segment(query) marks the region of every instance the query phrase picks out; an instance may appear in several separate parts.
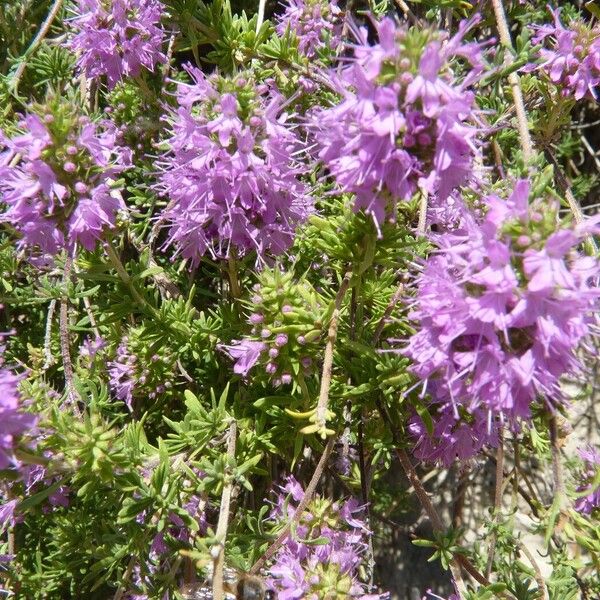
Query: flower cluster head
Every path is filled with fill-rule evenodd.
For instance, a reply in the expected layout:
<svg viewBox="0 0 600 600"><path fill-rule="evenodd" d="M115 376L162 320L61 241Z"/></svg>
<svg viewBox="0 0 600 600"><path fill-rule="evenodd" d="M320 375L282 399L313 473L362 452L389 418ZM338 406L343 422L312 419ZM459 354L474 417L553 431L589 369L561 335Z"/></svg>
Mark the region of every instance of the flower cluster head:
<svg viewBox="0 0 600 600"><path fill-rule="evenodd" d="M370 213L379 227L386 219L394 219L396 202L410 199L419 188L432 197L431 205L445 201L453 190L466 182L472 175L474 158L479 152L474 96L467 88L482 71L480 44L463 44L463 38L472 23L461 23L458 33L450 39L445 39L445 33L402 28L389 17L377 24L379 44L368 45L366 31L362 32L363 39L354 49L354 59L343 73L339 88L343 97L340 104L315 112L316 139L321 148L320 156L343 190L356 194L355 209ZM458 57L464 58L469 66L467 73L460 81L455 75L450 61Z"/></svg>
<svg viewBox="0 0 600 600"><path fill-rule="evenodd" d="M419 327L402 352L413 360L412 372L423 382L422 393L431 397L430 411L434 414L433 432L428 432L420 417L414 418L410 428L418 440L415 451L417 457L451 463L455 458L468 459L487 444L495 445L499 424L518 427L519 420L529 418L532 404L537 399L545 401L550 409L563 401L560 386L560 378L581 368L575 352L594 326L593 315L599 293L597 279L599 264L595 258L579 254L576 249L585 235L584 227L557 226L557 208L549 199L536 198L530 203L531 183L520 179L507 201L493 195L483 199L487 212L481 222L466 215L461 229L435 237L438 250L429 257L418 279L418 291L411 317Z"/></svg>
<svg viewBox="0 0 600 600"><path fill-rule="evenodd" d="M338 5L336 0L288 0L284 13L278 17L276 28L278 34L285 35L288 30L294 33L298 40L298 51L308 58L314 58L321 50L327 48L335 51L340 45L342 38L343 23L342 12Z"/></svg>
<svg viewBox="0 0 600 600"><path fill-rule="evenodd" d="M166 245L174 246L177 253L196 265L207 251L214 257L222 258L254 251L261 260L284 252L293 242L296 227L311 213L312 202L303 183L299 179L300 170L293 155L302 148L296 134L284 125L285 117L280 115L280 100L273 95L267 96L268 88L264 85L255 85L251 78L240 74L231 81L215 75L207 77L197 68L188 65L187 69L193 80L192 84L179 84L177 93L178 109L173 115L173 132L168 142L170 151L161 161L161 172L158 187L171 201L161 217L170 225Z"/></svg>
<svg viewBox="0 0 600 600"><path fill-rule="evenodd" d="M346 598L358 598L362 600L378 600L387 597L377 594L368 594L366 585L360 580L359 573L365 557L371 533L361 518L362 508L355 499L337 503L325 498L315 497L309 504L294 531L276 555L266 583L280 600L304 599L317 600L321 598L339 599ZM269 518L276 522L288 522L293 516L304 495L303 487L290 475L278 493Z"/></svg>
<svg viewBox="0 0 600 600"><path fill-rule="evenodd" d="M262 271L254 288L249 304L251 311L248 321L251 328L251 337L233 341L231 345L222 345L221 348L235 361L234 372L245 377L256 364L261 364L273 384L277 386L291 384L301 370L303 374L311 374L313 366L313 358L319 351L319 342L323 328L325 307L314 289L306 282L294 282L291 273L281 272L275 268Z"/></svg>
<svg viewBox="0 0 600 600"><path fill-rule="evenodd" d="M18 386L21 377L5 366L3 357L4 347L0 347L0 470L11 469L19 469L20 464L14 453L15 444L19 436L23 435L35 426L37 419L33 414L23 412L20 408L20 397Z"/></svg>
<svg viewBox="0 0 600 600"><path fill-rule="evenodd" d="M119 81L126 77L135 77L139 75L143 67L153 72L157 64L166 62L166 57L162 51L165 33L160 26L160 21L164 11L164 7L159 0L77 0L77 15L71 22L76 33L69 43L70 48L78 54L78 66L88 78L95 79L106 76L109 89L113 88Z"/></svg>
<svg viewBox="0 0 600 600"><path fill-rule="evenodd" d="M130 152L117 146L114 129L108 124L103 124L102 128L85 117L77 117L74 107L56 102L44 115L28 114L20 123L23 133L7 139L0 131L0 145L6 149L0 154L0 200L8 207L0 219L10 224L21 237L18 244L22 247L37 248L45 253L54 254L64 248L72 250L77 243L89 250L93 250L105 231L114 227L118 210L125 207L119 191L111 186L112 178L129 164Z"/></svg>
<svg viewBox="0 0 600 600"><path fill-rule="evenodd" d="M579 454L584 464L583 477L583 483L578 487L577 491L581 493L586 492L585 494L577 499L575 503L575 509L580 512L588 515L600 508L600 486L597 481L600 475L600 453L596 448L590 447L579 451Z"/></svg>
<svg viewBox="0 0 600 600"><path fill-rule="evenodd" d="M167 393L173 386L173 375L175 363L175 358L166 347L162 347L154 350L143 337L141 329L131 329L129 334L123 337L117 349L115 358L108 362L109 385L116 398L125 402L128 409L132 411L137 401L153 400L157 397Z"/></svg>
<svg viewBox="0 0 600 600"><path fill-rule="evenodd" d="M545 42L547 47L540 49L541 64L539 68L545 71L553 82L562 87L562 92L564 96L579 100L585 97L596 99L594 88L600 83L600 27L597 25L593 27L581 20L573 21L569 28L565 28L560 20L560 8L551 11L554 19L554 25L547 24L535 27L534 42L538 43Z"/></svg>

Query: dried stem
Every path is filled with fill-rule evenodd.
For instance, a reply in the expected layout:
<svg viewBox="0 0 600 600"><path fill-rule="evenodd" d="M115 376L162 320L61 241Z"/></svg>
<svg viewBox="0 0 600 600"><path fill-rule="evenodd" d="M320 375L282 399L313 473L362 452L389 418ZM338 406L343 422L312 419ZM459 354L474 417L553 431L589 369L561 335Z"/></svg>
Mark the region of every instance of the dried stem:
<svg viewBox="0 0 600 600"><path fill-rule="evenodd" d="M264 22L266 4L266 0L259 0L258 14L257 18L256 31L255 29L257 35L258 34Z"/></svg>
<svg viewBox="0 0 600 600"><path fill-rule="evenodd" d="M374 334L373 341L373 345L377 346L387 320L391 315L396 305L402 296L404 292L404 286L401 282L398 286L395 292L387 306L378 324Z"/></svg>
<svg viewBox="0 0 600 600"><path fill-rule="evenodd" d="M516 112L519 137L525 161L529 161L533 156L533 145L529 130L522 91L520 83L520 78L516 72L511 72L508 76L508 80L512 90L514 104ZM513 48L508 24L502 0L492 0L493 7L501 43L505 48L506 52L504 62L505 67L509 67L513 62L512 56Z"/></svg>
<svg viewBox="0 0 600 600"><path fill-rule="evenodd" d="M544 148L544 153L548 161L552 163L556 180L559 186L562 190L564 194L574 219L577 224L583 223L585 219L583 212L579 204L572 191L568 181L562 170L560 165L549 147ZM592 254L597 254L598 248L595 241L591 235L589 235L586 241Z"/></svg>
<svg viewBox="0 0 600 600"><path fill-rule="evenodd" d="M25 70L29 58L37 49L41 44L48 32L52 24L58 13L62 9L63 0L55 0L45 20L42 24L40 29L23 56L14 76L12 83L15 94L16 93L21 79Z"/></svg>
<svg viewBox="0 0 600 600"><path fill-rule="evenodd" d="M334 447L335 441L335 437L330 437L328 441L302 498L292 518L284 528L277 538L267 549L265 553L251 568L249 574L257 574L263 566L274 556L277 551L289 536L292 529L300 520L312 497L329 458Z"/></svg>
<svg viewBox="0 0 600 600"><path fill-rule="evenodd" d="M552 415L550 419L549 430L550 428L550 436L552 456L552 466L554 489L554 495L561 507L566 496L562 471L562 465L560 457L560 450L558 436L558 432L556 416Z"/></svg>
<svg viewBox="0 0 600 600"><path fill-rule="evenodd" d="M72 258L68 257L65 264L63 280L63 284L65 287L64 293L60 300L59 321L60 344L67 395L68 402L72 405L74 411L79 414L79 408L77 404L78 397L73 382L73 369L70 352L69 327L68 304L67 287L70 279L70 275L72 264Z"/></svg>
<svg viewBox="0 0 600 600"><path fill-rule="evenodd" d="M237 299L241 297L241 291L238 278L237 267L237 262L234 255L233 256L233 250L227 261L228 273L230 285L230 290L232 298Z"/></svg>
<svg viewBox="0 0 600 600"><path fill-rule="evenodd" d="M342 282L335 299L335 305L329 326L327 342L325 349L321 381L320 391L315 416L315 422L321 435L325 437L328 407L329 393L332 375L334 346L336 341L341 305L350 283L351 273L347 273Z"/></svg>
<svg viewBox="0 0 600 600"><path fill-rule="evenodd" d="M539 589L542 593L542 600L549 600L549 594L542 574L539 566L532 553L530 552L525 544L521 543L519 548L528 559L534 570L535 574L535 578Z"/></svg>
<svg viewBox="0 0 600 600"><path fill-rule="evenodd" d="M233 479L228 473L226 475L221 498L220 509L216 533L216 538L219 543L210 550L213 557L213 570L212 593L215 600L224 600L223 576L224 558L224 549L229 519L230 506L233 487ZM229 428L227 458L229 463L233 461L235 457L237 430L236 420L232 420Z"/></svg>
<svg viewBox="0 0 600 600"><path fill-rule="evenodd" d="M113 595L113 600L121 600L126 590L126 584L131 576L136 560L136 556L131 556L122 580L114 596Z"/></svg>
<svg viewBox="0 0 600 600"><path fill-rule="evenodd" d="M499 442L497 451L495 477L494 517L494 524L498 523L502 505L502 499L504 472L504 444L502 427L500 428L498 436ZM491 574L493 565L494 557L497 541L497 533L494 531L491 538L488 559L486 567L486 577L489 578Z"/></svg>
<svg viewBox="0 0 600 600"><path fill-rule="evenodd" d="M57 303L56 299L52 299L49 305L46 322L44 342L44 354L45 360L41 370L46 371L54 362L54 358L51 349L51 343L52 323Z"/></svg>
<svg viewBox="0 0 600 600"><path fill-rule="evenodd" d="M418 220L417 233L421 236L425 235L427 219L428 199L428 194L422 191L419 206L419 211Z"/></svg>

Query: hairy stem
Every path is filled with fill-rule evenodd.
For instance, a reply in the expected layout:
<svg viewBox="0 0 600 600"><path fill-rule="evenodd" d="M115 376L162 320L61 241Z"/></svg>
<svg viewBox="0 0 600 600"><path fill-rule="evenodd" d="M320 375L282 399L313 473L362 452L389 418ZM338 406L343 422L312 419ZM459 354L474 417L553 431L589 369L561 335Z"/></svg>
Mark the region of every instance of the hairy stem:
<svg viewBox="0 0 600 600"><path fill-rule="evenodd" d="M113 600L121 600L126 590L126 585L131 576L134 567L136 562L136 556L131 556L125 572L123 576L122 580L114 596L113 595Z"/></svg>
<svg viewBox="0 0 600 600"><path fill-rule="evenodd" d="M12 83L15 94L17 92L19 84L27 65L28 60L41 44L48 32L54 20L61 9L63 4L63 0L55 0L45 20L41 25L40 29L23 56L15 73Z"/></svg>
<svg viewBox="0 0 600 600"><path fill-rule="evenodd" d="M528 126L526 111L519 77L516 72L511 72L508 76L508 80L511 87L516 112L520 143L522 148L524 158L527 163L533 156L533 145ZM508 24L502 0L492 0L495 17L499 34L500 40L506 51L504 63L507 67L511 65L513 61L512 57L513 47Z"/></svg>
<svg viewBox="0 0 600 600"><path fill-rule="evenodd" d="M60 344L68 403L72 406L75 413L79 413L79 408L77 403L78 397L73 382L73 369L70 352L69 327L68 302L67 287L69 282L72 265L72 258L69 256L66 261L64 270L63 283L65 287L64 293L60 300L59 321Z"/></svg>
<svg viewBox="0 0 600 600"><path fill-rule="evenodd" d="M328 336L324 355L320 391L315 416L315 422L321 435L325 438L325 431L326 427L329 393L332 375L334 346L336 341L341 305L350 283L351 273L347 273L342 282L335 299L335 306L329 325Z"/></svg>
<svg viewBox="0 0 600 600"><path fill-rule="evenodd" d="M498 523L502 505L502 497L504 473L504 447L503 432L501 427L498 435L499 441L497 452L495 475L494 517L494 524ZM491 538L488 558L485 575L488 579L491 575L497 541L497 533L494 531Z"/></svg>
<svg viewBox="0 0 600 600"><path fill-rule="evenodd" d="M213 557L213 570L212 593L215 600L224 600L223 576L224 558L224 550L229 518L231 498L233 489L233 480L230 475L226 475L224 486L222 492L219 516L217 525L216 538L219 543L210 550ZM232 461L235 457L237 430L236 420L232 420L229 427L227 457L228 461Z"/></svg>

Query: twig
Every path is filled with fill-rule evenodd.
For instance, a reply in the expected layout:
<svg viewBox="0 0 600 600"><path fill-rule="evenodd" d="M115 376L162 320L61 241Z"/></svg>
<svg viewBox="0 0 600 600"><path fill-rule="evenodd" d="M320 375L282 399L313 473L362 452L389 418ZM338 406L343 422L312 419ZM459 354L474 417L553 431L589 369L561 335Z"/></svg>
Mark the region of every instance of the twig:
<svg viewBox="0 0 600 600"><path fill-rule="evenodd" d="M16 93L22 76L26 68L28 59L38 48L47 34L55 18L62 7L63 0L55 0L55 1L51 9L37 34L26 51L15 73L12 83L15 93Z"/></svg>
<svg viewBox="0 0 600 600"><path fill-rule="evenodd" d="M68 286L72 264L72 258L69 256L66 261L64 270L63 283L65 290L60 300L59 323L60 343L64 374L68 401L72 406L75 413L79 413L79 409L77 403L77 394L73 382L73 370L70 352L69 329L68 304L67 286Z"/></svg>
<svg viewBox="0 0 600 600"><path fill-rule="evenodd" d="M134 554L130 559L125 572L122 580L112 600L121 600L125 592L125 587L127 582L131 576L133 569L135 565L136 558Z"/></svg>
<svg viewBox="0 0 600 600"><path fill-rule="evenodd" d="M266 0L259 0L258 14L256 28L256 34L258 35L259 32L262 26L264 21L266 2Z"/></svg>
<svg viewBox="0 0 600 600"><path fill-rule="evenodd" d="M331 383L332 373L334 348L337 336L338 324L342 301L348 289L351 277L351 273L346 273L336 296L334 310L329 324L328 335L324 356L320 389L318 401L315 416L315 422L321 435L325 437L329 395L329 391Z"/></svg>
<svg viewBox="0 0 600 600"><path fill-rule="evenodd" d="M496 464L495 479L494 516L493 514L494 526L498 523L502 505L503 478L504 476L504 444L502 427L500 428L498 436L499 443L498 444ZM488 579L491 575L497 541L497 533L494 531L491 538L488 558L485 575Z"/></svg>
<svg viewBox="0 0 600 600"><path fill-rule="evenodd" d="M54 358L52 354L51 343L52 323L57 302L56 299L52 299L49 305L46 322L44 342L44 354L45 360L41 371L46 371L54 362Z"/></svg>
<svg viewBox="0 0 600 600"><path fill-rule="evenodd" d="M411 21L415 25L419 23L418 19L412 12L410 8L404 0L394 0L397 6L403 13L406 19Z"/></svg>
<svg viewBox="0 0 600 600"><path fill-rule="evenodd" d="M378 324L374 334L373 341L373 345L377 346L387 320L391 315L396 305L402 296L404 292L404 286L401 282L397 288L394 294L390 300Z"/></svg>
<svg viewBox="0 0 600 600"><path fill-rule="evenodd" d="M562 471L562 464L560 458L560 451L558 437L558 432L556 416L552 414L549 425L551 446L552 458L552 468L555 500L559 502L559 506L562 510L562 505L567 496L566 496Z"/></svg>
<svg viewBox="0 0 600 600"><path fill-rule="evenodd" d="M238 299L241 295L241 291L238 278L237 269L237 263L234 255L232 250L232 252L227 260L227 264L231 295L233 299Z"/></svg>
<svg viewBox="0 0 600 600"><path fill-rule="evenodd" d="M549 594L542 574L540 568L531 552L530 552L525 544L521 543L519 545L520 549L525 555L528 559L534 570L535 574L535 578L539 589L542 593L542 600L549 600Z"/></svg>
<svg viewBox="0 0 600 600"><path fill-rule="evenodd" d="M144 308L154 315L156 315L156 310L151 306L148 303L140 294L135 287L130 277L111 244L107 243L104 247L110 260L122 281L128 288L133 298L140 306L140 308Z"/></svg>
<svg viewBox="0 0 600 600"><path fill-rule="evenodd" d="M251 568L249 574L256 574L275 554L288 537L292 529L300 520L312 497L329 458L334 447L335 439L332 435L329 439L302 498L293 516L273 543L269 546L264 554Z"/></svg>
<svg viewBox="0 0 600 600"><path fill-rule="evenodd" d="M211 554L214 562L213 570L212 593L215 600L224 600L223 578L224 556L224 549L227 532L229 517L231 499L233 487L233 480L230 475L226 475L222 493L219 516L217 525L216 536L218 544L211 549ZM236 421L232 419L229 429L227 456L228 464L234 460L235 456L237 429Z"/></svg>
<svg viewBox="0 0 600 600"><path fill-rule="evenodd" d="M529 161L533 155L533 145L529 130L521 86L520 85L520 79L517 73L513 71L508 76L508 81L511 86L516 113L519 133L519 137L525 161ZM505 48L505 55L504 64L506 68L511 65L513 61L512 57L513 47L510 35L509 28L502 0L492 0L496 21L501 43Z"/></svg>
<svg viewBox="0 0 600 600"><path fill-rule="evenodd" d="M422 191L419 206L419 213L418 218L417 233L421 236L425 235L427 219L428 199L428 194Z"/></svg>

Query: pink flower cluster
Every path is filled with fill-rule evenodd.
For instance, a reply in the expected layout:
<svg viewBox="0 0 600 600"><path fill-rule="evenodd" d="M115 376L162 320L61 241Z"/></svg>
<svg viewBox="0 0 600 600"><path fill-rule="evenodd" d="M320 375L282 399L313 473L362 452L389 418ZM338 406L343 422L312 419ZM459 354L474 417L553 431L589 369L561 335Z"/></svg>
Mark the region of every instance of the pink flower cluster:
<svg viewBox="0 0 600 600"><path fill-rule="evenodd" d="M78 66L91 80L106 76L109 90L125 77L134 77L139 75L143 67L152 72L158 63L166 63L166 57L161 50L165 37L160 21L164 11L164 7L159 0L77 0L78 16L72 20L72 26L76 33L69 43L70 48L78 54Z"/></svg>
<svg viewBox="0 0 600 600"><path fill-rule="evenodd" d="M337 597L356 598L363 600L383 600L387 595L369 594L358 576L358 569L364 559L371 533L361 518L362 509L354 498L338 504L323 498L314 498L296 528L293 536L289 536L284 545L276 555L267 583L280 600L294 600L304 598L321 598L335 592ZM275 521L291 519L304 495L304 489L291 475L276 498L270 518ZM313 541L322 538L318 544Z"/></svg>
<svg viewBox="0 0 600 600"><path fill-rule="evenodd" d="M507 201L492 195L485 199L487 212L481 224L468 216L464 218L462 229L435 238L438 249L428 260L418 280L418 294L411 316L418 328L403 352L414 361L412 370L423 383L422 396L430 395L434 426L430 435L420 417L415 417L410 427L417 440L416 456L428 460L440 460L446 464L471 457L485 445L496 443L500 424L517 427L519 420L529 418L533 401L543 399L551 408L563 401L560 386L560 377L581 367L576 351L595 324L593 316L600 290L598 283L599 263L594 257L580 255L576 249L586 233L582 228L556 227L556 210L539 201L529 206L530 183L521 179Z"/></svg>
<svg viewBox="0 0 600 600"><path fill-rule="evenodd" d="M320 50L327 48L334 50L338 48L342 40L343 21L342 12L335 0L330 2L326 0L289 0L283 13L278 19L276 30L282 37L288 30L294 33L298 39L298 48L299 52L309 58L314 58Z"/></svg>
<svg viewBox="0 0 600 600"><path fill-rule="evenodd" d="M583 477L584 481L582 485L578 487L578 492L585 495L579 497L575 504L575 509L580 512L586 514L590 514L594 511L600 508L600 485L598 485L598 478L600 474L600 453L597 449L591 447L581 450L579 453L584 465Z"/></svg>
<svg viewBox="0 0 600 600"><path fill-rule="evenodd" d="M105 230L114 228L117 211L124 207L120 192L110 186L110 179L129 164L130 150L117 147L114 127L107 124L103 132L85 116L77 119L59 109L58 117L49 112L42 118L34 114L27 115L20 124L25 133L9 139L0 132L0 144L6 148L0 155L0 199L8 206L0 220L9 223L21 235L20 246L39 248L42 252L53 254L64 248L73 249L76 242L92 251Z"/></svg>
<svg viewBox="0 0 600 600"><path fill-rule="evenodd" d="M463 44L463 37L473 22L461 24L457 35L446 41L443 35L402 28L389 17L376 24L379 44L368 45L366 31L362 31L362 41L354 47L354 59L343 73L340 84L341 102L329 108L316 111L314 121L321 158L342 189L356 195L355 209L369 212L378 226L387 218L394 218L396 202L410 199L419 188L431 197L431 206L445 201L453 190L469 180L473 171L473 159L479 153L478 132L473 94L468 88L482 71L480 44ZM460 82L454 76L449 62L458 58L466 59L470 66L469 74Z"/></svg>
<svg viewBox="0 0 600 600"><path fill-rule="evenodd" d="M256 86L241 74L232 82L215 76L208 78L197 68L188 65L187 70L193 79L193 84L179 84L177 93L178 109L172 114L173 132L168 142L170 151L160 160L161 171L157 187L171 201L161 217L170 225L166 246L175 246L175 256L180 255L197 265L206 252L220 258L255 252L262 261L285 251L293 241L296 227L304 221L312 210L312 201L299 177L301 170L294 155L303 148L294 131L285 125L285 115L281 115L280 99L264 86Z"/></svg>
<svg viewBox="0 0 600 600"><path fill-rule="evenodd" d="M551 80L558 85L562 86L562 93L566 96L573 96L577 100L587 97L596 99L596 94L594 89L600 82L600 26L591 27L583 21L574 21L569 28L565 28L560 20L560 9L551 10L554 21L553 25L536 26L534 39L535 43L549 42L549 46L540 50L541 63L540 68L547 72Z"/></svg>

